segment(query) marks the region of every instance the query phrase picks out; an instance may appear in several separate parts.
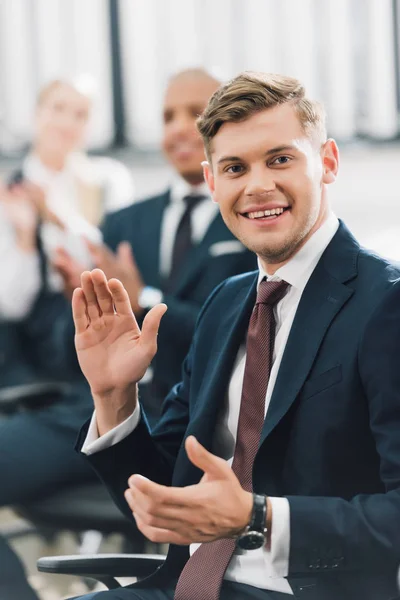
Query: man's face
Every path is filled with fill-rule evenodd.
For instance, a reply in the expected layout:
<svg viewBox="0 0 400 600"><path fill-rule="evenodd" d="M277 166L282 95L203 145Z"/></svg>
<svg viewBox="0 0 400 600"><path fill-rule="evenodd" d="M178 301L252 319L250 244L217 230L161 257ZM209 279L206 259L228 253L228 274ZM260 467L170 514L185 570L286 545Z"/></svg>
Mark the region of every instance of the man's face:
<svg viewBox="0 0 400 600"><path fill-rule="evenodd" d="M217 82L205 76L183 76L172 81L169 86L165 96L163 114L164 123L162 147L167 159L178 172L183 177L190 183L200 183L203 179L201 162L205 159L202 140L196 128L196 120L203 111L210 97L218 87Z"/></svg>
<svg viewBox="0 0 400 600"><path fill-rule="evenodd" d="M321 224L327 212L327 203L324 191L324 184L332 182L335 178L338 162L337 146L333 140L329 140L321 147L304 132L293 107L287 103L255 114L245 121L237 123L225 123L212 140L211 166L205 166L205 176L212 192L214 200L219 203L222 217L233 234L246 246L257 254L264 263L277 265L289 259Z"/></svg>

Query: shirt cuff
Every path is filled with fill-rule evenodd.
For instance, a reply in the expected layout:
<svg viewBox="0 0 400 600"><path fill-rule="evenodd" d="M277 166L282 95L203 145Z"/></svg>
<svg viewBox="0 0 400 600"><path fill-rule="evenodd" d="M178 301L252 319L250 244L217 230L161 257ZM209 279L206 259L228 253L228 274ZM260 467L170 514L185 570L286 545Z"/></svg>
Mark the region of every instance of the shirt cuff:
<svg viewBox="0 0 400 600"><path fill-rule="evenodd" d="M287 577L289 570L290 536L290 508L289 501L285 498L269 497L272 509L271 547L269 559L272 570L271 577Z"/></svg>
<svg viewBox="0 0 400 600"><path fill-rule="evenodd" d="M111 430L99 437L96 418L96 411L93 412L87 435L81 450L82 454L90 455L108 448L118 443L127 437L137 426L140 420L140 408L139 403L132 414L124 421Z"/></svg>

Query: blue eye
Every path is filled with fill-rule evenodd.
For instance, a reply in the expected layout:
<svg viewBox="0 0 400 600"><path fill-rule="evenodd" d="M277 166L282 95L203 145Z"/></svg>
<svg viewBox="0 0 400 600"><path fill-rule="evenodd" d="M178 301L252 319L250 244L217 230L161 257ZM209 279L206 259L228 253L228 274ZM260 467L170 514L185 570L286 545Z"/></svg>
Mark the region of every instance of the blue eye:
<svg viewBox="0 0 400 600"><path fill-rule="evenodd" d="M288 163L291 160L290 157L286 156L280 156L278 157L272 161L272 164L284 165Z"/></svg>
<svg viewBox="0 0 400 600"><path fill-rule="evenodd" d="M241 172L243 167L240 165L232 165L226 169L226 173L227 172L234 174L237 174Z"/></svg>

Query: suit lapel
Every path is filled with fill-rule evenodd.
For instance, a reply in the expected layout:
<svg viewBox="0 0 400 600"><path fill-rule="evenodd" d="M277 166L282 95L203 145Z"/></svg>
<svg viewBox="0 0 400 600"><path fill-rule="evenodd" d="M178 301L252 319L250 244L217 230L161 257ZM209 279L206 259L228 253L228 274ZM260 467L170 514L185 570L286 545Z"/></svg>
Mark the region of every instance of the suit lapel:
<svg viewBox="0 0 400 600"><path fill-rule="evenodd" d="M302 387L317 357L319 348L332 321L352 295L353 290L342 283L356 277L356 263L359 247L342 223L340 228L320 260L303 292L293 323L286 346L264 424L260 441L261 445L291 407Z"/></svg>
<svg viewBox="0 0 400 600"><path fill-rule="evenodd" d="M207 448L211 448L217 415L223 405L226 396L230 378L240 345L244 342L251 313L254 306L258 273L243 276L243 286L229 300L229 305L216 316L218 320L213 335L214 343L210 350L209 367L204 375L204 382L200 391L197 403L187 434L195 434L198 438Z"/></svg>

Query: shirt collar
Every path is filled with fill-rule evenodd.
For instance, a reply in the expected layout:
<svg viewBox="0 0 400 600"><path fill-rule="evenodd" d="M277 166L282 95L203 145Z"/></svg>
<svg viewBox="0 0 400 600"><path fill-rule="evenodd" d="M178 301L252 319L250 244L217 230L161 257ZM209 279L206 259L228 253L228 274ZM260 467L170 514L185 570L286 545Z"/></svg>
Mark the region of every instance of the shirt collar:
<svg viewBox="0 0 400 600"><path fill-rule="evenodd" d="M203 195L210 199L210 193L207 184L203 182L197 185L191 185L178 175L177 174L172 182L170 198L172 203L178 203L182 202L184 197L188 195Z"/></svg>
<svg viewBox="0 0 400 600"><path fill-rule="evenodd" d="M260 261L258 261L259 269L258 285L263 278L270 280L284 280L292 286L302 292L323 253L335 234L339 226L339 221L332 211L330 212L328 218L292 258L284 265L277 270L273 276L268 275L262 268Z"/></svg>

